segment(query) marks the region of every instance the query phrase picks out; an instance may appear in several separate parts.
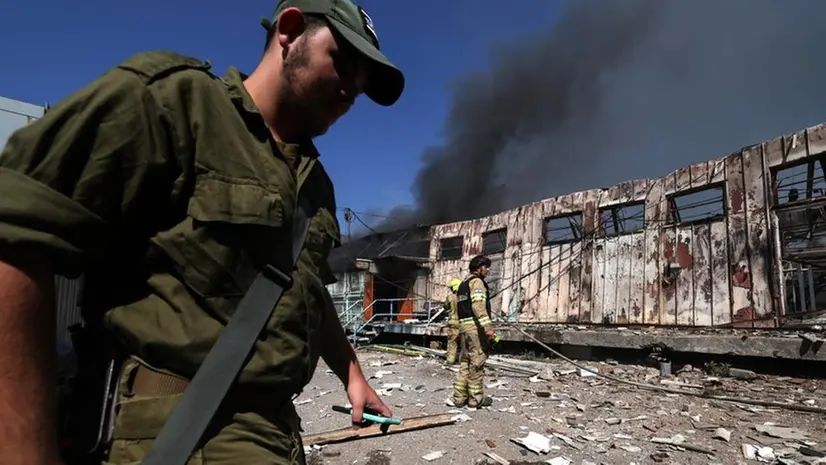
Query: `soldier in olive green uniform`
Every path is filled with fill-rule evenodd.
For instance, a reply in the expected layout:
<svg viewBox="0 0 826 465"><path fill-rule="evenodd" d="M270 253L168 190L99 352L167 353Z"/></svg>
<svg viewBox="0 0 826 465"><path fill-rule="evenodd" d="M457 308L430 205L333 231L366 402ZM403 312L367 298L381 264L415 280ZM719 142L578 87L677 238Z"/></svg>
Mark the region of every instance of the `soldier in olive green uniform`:
<svg viewBox="0 0 826 465"><path fill-rule="evenodd" d="M458 344L459 332L458 306L456 293L462 281L458 279L454 279L450 282L449 291L443 305L448 314L448 332L446 356L446 363L450 365L457 363Z"/></svg>
<svg viewBox="0 0 826 465"><path fill-rule="evenodd" d="M387 416L392 414L365 379L344 334L325 286L334 281L326 261L330 249L340 241L333 186L311 141L347 112L360 92L385 107L394 104L404 88L404 75L379 52L375 28L368 14L348 0L284 0L277 5L273 25L265 21L268 48L256 70L248 77L232 67L223 79L212 74L207 63L173 53L153 52L133 56L55 106L40 120L13 133L0 157L0 370L6 380L0 390L0 423L16 425L0 436L0 450L20 464L56 464L52 359L54 352L53 272L71 277L85 273L84 317L89 321L101 320L130 356L123 365L114 438L107 460L114 465L140 461L261 267L290 249L290 232L299 189L311 204L309 232L292 279L252 354L189 463L231 464L242 463L304 464L299 421L291 400L311 378L320 355L342 380L353 408L352 420L358 423L365 408Z"/></svg>
<svg viewBox="0 0 826 465"><path fill-rule="evenodd" d="M469 267L470 273L459 286L457 292L460 333L460 370L454 385L452 403L458 407L466 405L472 408L485 407L492 404L492 398L484 396L484 366L487 359L487 350L495 337L490 316L490 305L488 287L484 279L488 274L491 263L490 259L482 255L474 257L470 262Z"/></svg>

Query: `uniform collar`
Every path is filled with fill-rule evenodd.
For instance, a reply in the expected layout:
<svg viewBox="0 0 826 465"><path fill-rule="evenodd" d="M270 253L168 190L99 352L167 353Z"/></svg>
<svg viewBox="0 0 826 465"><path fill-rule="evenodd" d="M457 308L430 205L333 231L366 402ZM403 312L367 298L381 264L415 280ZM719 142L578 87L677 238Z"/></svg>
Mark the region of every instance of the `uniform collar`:
<svg viewBox="0 0 826 465"><path fill-rule="evenodd" d="M248 116L253 118L261 127L266 129L266 125L260 112L242 82L249 77L234 67L229 67L224 79L225 83L227 84L230 97L237 108ZM300 144L289 144L275 141L278 149L288 156L303 156L311 158L318 158L320 154L312 141Z"/></svg>

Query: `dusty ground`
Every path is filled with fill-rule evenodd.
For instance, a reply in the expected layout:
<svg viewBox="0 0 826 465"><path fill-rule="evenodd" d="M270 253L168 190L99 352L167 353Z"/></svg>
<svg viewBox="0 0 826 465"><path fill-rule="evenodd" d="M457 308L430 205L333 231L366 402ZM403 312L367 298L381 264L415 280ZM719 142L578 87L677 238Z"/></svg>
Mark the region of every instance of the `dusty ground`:
<svg viewBox="0 0 826 465"><path fill-rule="evenodd" d="M442 413L465 414L471 419L444 426L323 446L310 454L309 464L359 464L376 465L496 463L482 455L490 451L516 464L521 463L586 464L639 464L660 463L683 464L816 463L826 446L826 415L789 411L784 409L739 405L683 395L644 391L595 376L584 376L560 359L536 365L539 375L532 377L487 369L485 392L496 400L490 409L455 409L446 405L456 373L437 358L415 357L360 350L359 357L372 385L383 395L395 416L405 418ZM689 390L702 385L718 394L826 407L826 381L758 376L750 381L715 376L687 366L674 375L661 376L657 370L648 367L602 363L588 363L603 373L634 381ZM347 400L339 381L322 363L310 385L296 401L306 435L348 427L350 416L330 411L333 404L347 405ZM533 432L549 438L550 452L537 454L512 441ZM688 450L651 442L655 437L712 450L714 454ZM429 462L422 457L432 452L443 452L443 456ZM401 383L401 388L381 389L387 383ZM765 457L746 458L747 452ZM716 436L729 434L728 442Z"/></svg>

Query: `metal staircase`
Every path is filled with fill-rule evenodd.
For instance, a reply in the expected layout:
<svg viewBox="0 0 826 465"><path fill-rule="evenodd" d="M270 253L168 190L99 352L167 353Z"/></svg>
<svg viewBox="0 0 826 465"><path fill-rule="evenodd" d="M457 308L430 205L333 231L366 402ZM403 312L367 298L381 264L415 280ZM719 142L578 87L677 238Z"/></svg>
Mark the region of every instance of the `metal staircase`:
<svg viewBox="0 0 826 465"><path fill-rule="evenodd" d="M338 316L343 328L350 338L353 345L368 344L374 340L380 333L380 326L374 324L375 316L372 317L365 321L364 316L372 307L372 303L366 307L360 306L362 302L358 302L339 313Z"/></svg>
<svg viewBox="0 0 826 465"><path fill-rule="evenodd" d="M361 302L354 303L337 314L342 325L354 345L370 344L374 339L380 335L385 324L396 321L398 314L395 310L395 304L410 299L376 299L364 308ZM436 307L429 301L424 301L427 311L416 313L412 319L421 324L429 324L438 319L442 312L439 303ZM374 307L377 302L385 302L390 303L390 313L374 314L368 319L364 318L365 314Z"/></svg>

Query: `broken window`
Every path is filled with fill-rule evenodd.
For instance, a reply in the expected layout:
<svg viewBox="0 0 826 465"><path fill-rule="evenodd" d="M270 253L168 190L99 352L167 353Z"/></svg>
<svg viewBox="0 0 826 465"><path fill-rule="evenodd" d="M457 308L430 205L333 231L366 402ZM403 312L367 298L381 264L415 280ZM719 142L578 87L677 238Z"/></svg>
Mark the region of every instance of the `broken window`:
<svg viewBox="0 0 826 465"><path fill-rule="evenodd" d="M487 232L482 235L483 247L483 255L491 255L504 253L506 247L507 233L507 228L501 228L499 229Z"/></svg>
<svg viewBox="0 0 826 465"><path fill-rule="evenodd" d="M715 186L692 192L672 194L667 197L668 203L668 215L667 222L674 224L699 222L720 219L725 217L725 189L721 186Z"/></svg>
<svg viewBox="0 0 826 465"><path fill-rule="evenodd" d="M826 156L808 157L796 165L785 166L773 173L773 192L774 212L778 221L782 257L783 275L786 287L786 309L787 313L802 312L813 312L823 308L826 301L826 247L826 165Z"/></svg>
<svg viewBox="0 0 826 465"><path fill-rule="evenodd" d="M600 209L600 219L599 230L601 235L606 236L616 235L635 232L643 229L645 224L645 202L638 202L636 203L615 205L606 207Z"/></svg>
<svg viewBox="0 0 826 465"><path fill-rule="evenodd" d="M544 238L546 244L557 244L577 241L583 237L582 216L582 212L570 214L560 215L546 218L544 222L544 228L543 232Z"/></svg>
<svg viewBox="0 0 826 465"><path fill-rule="evenodd" d="M440 239L440 260L457 260L462 258L463 254L462 250L463 248L463 236L455 236L457 237L452 237Z"/></svg>
<svg viewBox="0 0 826 465"><path fill-rule="evenodd" d="M778 205L800 201L823 198L826 193L826 156L809 157L805 163L779 169L773 176L774 205Z"/></svg>

